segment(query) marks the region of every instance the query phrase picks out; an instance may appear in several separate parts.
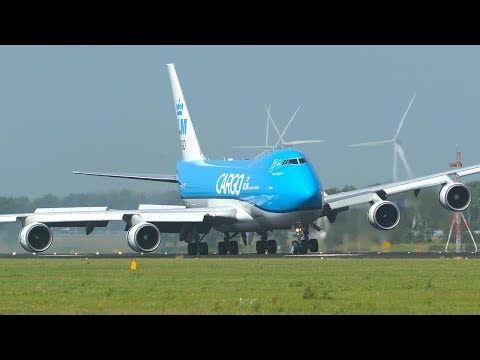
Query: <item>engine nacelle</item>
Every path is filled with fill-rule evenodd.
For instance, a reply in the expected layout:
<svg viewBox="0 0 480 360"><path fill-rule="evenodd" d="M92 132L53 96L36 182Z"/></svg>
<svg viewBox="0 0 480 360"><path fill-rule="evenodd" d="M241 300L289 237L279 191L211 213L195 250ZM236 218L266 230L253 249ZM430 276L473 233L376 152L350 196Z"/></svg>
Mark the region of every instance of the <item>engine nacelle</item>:
<svg viewBox="0 0 480 360"><path fill-rule="evenodd" d="M367 216L369 222L374 228L382 230L390 230L396 227L400 220L400 213L399 209L396 204L390 201L380 201L375 203L369 208Z"/></svg>
<svg viewBox="0 0 480 360"><path fill-rule="evenodd" d="M449 183L443 186L439 194L439 200L441 204L445 209L453 211L462 211L466 209L470 204L471 200L471 196L470 191L465 184L457 182L452 182L454 183Z"/></svg>
<svg viewBox="0 0 480 360"><path fill-rule="evenodd" d="M19 241L22 247L26 250L30 252L42 252L46 250L51 246L53 239L52 233L49 227L42 223L31 223L26 226L22 228L18 236Z"/></svg>
<svg viewBox="0 0 480 360"><path fill-rule="evenodd" d="M160 244L161 237L158 229L155 225L146 222L142 222L130 228L127 234L127 238L128 244L134 251L141 252L151 252L155 250Z"/></svg>

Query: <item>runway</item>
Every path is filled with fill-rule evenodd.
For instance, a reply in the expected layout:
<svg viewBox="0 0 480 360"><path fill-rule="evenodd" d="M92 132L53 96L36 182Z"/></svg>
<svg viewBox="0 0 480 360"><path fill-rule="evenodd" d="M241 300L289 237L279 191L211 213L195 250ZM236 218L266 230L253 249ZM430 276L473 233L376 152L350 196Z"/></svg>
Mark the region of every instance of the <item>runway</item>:
<svg viewBox="0 0 480 360"><path fill-rule="evenodd" d="M241 253L237 255L218 255L214 254L204 255L188 255L181 253L77 253L50 253L38 254L22 252L23 253L8 253L0 254L0 258L9 259L25 259L29 258L54 259L75 259L88 258L92 259L97 258L101 259L112 258L174 258L197 259L205 258L212 259L216 258L221 259L229 258L234 259L277 259L281 258L288 259L327 259L332 258L355 259L434 259L449 258L480 259L480 252L464 252L460 253L452 252L359 252L337 253L311 253L294 255L289 253L267 254L245 253Z"/></svg>

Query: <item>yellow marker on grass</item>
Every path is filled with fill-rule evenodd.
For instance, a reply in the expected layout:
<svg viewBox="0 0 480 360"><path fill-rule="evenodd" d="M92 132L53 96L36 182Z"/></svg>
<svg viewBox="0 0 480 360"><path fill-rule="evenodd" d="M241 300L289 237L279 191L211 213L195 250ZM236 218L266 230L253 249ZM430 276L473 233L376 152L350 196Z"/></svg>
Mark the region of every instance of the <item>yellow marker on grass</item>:
<svg viewBox="0 0 480 360"><path fill-rule="evenodd" d="M136 259L132 259L131 262L130 266L131 270L136 270L137 266L137 262Z"/></svg>

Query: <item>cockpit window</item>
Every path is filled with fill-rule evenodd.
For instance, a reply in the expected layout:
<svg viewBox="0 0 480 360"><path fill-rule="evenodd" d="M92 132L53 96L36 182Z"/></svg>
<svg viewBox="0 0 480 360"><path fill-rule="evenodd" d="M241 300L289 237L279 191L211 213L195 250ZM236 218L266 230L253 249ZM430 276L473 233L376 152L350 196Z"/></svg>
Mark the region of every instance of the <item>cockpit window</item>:
<svg viewBox="0 0 480 360"><path fill-rule="evenodd" d="M282 165L286 165L291 164L296 165L301 164L305 164L307 162L305 158L294 158L292 159L287 159L282 162Z"/></svg>

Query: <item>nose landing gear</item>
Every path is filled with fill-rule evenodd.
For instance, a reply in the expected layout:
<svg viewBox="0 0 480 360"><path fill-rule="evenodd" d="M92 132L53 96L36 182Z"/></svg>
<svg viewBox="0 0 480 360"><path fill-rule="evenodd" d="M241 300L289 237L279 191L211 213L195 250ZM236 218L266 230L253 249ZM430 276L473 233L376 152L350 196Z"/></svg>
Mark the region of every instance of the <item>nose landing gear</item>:
<svg viewBox="0 0 480 360"><path fill-rule="evenodd" d="M291 254L306 254L310 249L310 252L318 252L318 243L317 239L309 239L309 232L308 225L299 224L295 226L295 235L298 239L291 242Z"/></svg>

